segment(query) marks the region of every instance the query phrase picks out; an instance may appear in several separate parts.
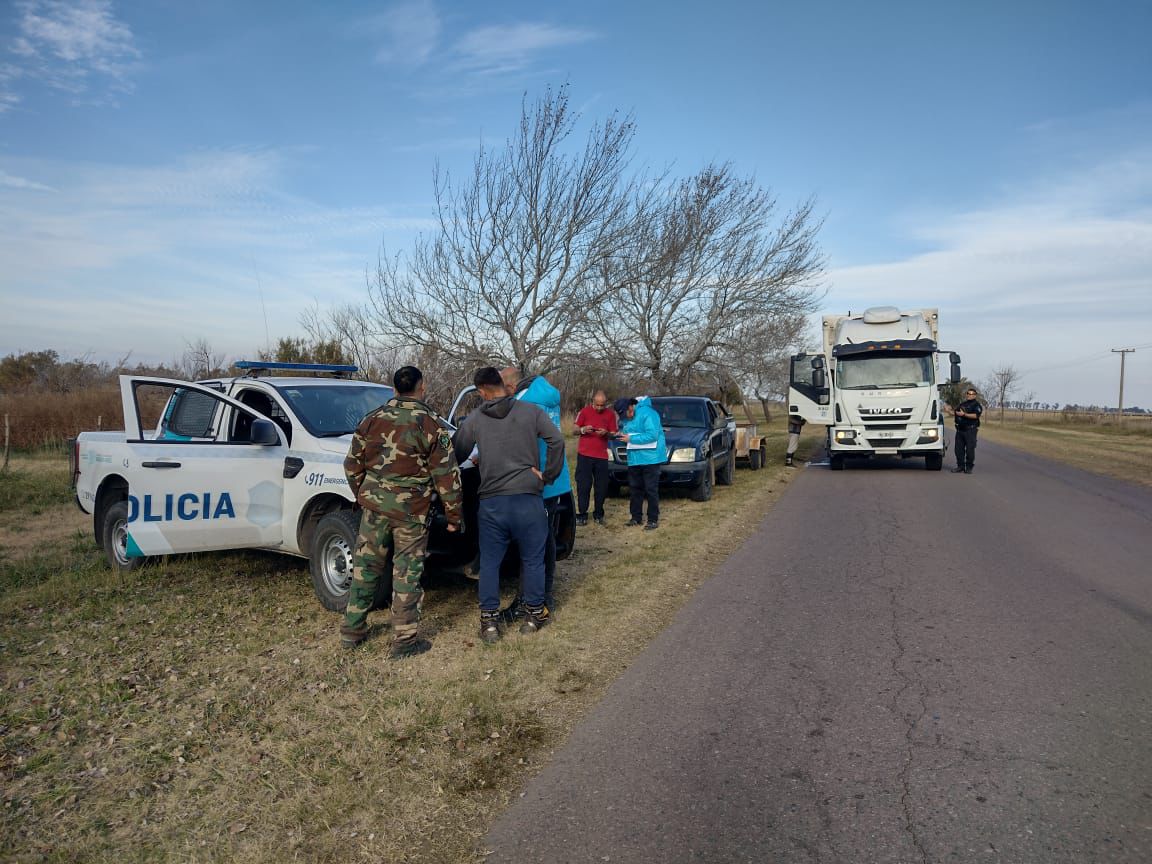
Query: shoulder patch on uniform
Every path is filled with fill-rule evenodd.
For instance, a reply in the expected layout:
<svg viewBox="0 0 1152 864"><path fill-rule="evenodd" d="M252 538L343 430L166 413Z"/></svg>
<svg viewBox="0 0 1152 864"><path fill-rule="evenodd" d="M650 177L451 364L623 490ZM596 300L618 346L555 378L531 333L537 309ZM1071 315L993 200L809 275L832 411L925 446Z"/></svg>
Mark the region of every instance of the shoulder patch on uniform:
<svg viewBox="0 0 1152 864"><path fill-rule="evenodd" d="M451 437L447 430L441 430L438 435L438 442L442 449L449 451L452 449L452 444Z"/></svg>

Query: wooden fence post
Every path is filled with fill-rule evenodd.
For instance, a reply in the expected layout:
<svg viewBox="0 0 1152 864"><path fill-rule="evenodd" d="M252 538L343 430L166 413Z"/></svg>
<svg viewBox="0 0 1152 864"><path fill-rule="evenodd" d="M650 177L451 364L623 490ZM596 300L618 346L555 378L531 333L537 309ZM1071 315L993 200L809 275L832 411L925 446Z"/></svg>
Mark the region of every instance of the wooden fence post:
<svg viewBox="0 0 1152 864"><path fill-rule="evenodd" d="M7 470L9 464L10 446L10 430L9 415L5 412L4 419L4 449L3 464L0 470Z"/></svg>

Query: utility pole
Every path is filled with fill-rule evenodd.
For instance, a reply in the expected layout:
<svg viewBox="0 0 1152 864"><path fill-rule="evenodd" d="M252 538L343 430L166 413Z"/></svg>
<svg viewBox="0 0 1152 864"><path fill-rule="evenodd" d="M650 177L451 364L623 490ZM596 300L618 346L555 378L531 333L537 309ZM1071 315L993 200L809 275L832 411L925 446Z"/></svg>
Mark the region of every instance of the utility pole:
<svg viewBox="0 0 1152 864"><path fill-rule="evenodd" d="M1131 348L1123 349L1111 349L1112 353L1119 353L1121 357L1119 392L1118 419L1118 426L1123 426L1123 402L1125 361L1127 353L1132 353L1137 349Z"/></svg>

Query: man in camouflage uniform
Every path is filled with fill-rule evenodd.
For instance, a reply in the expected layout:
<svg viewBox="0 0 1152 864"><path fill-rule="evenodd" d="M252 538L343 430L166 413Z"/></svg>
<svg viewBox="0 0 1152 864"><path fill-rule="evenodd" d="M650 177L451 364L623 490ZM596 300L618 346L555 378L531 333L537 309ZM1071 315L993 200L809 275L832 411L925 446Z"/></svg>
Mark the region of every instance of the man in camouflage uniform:
<svg viewBox="0 0 1152 864"><path fill-rule="evenodd" d="M363 512L354 563L354 572L341 635L343 647L353 648L368 638L367 616L373 605L376 583L387 565L388 546L393 546L391 612L394 642L391 655L398 658L422 653L432 646L417 636L423 592L420 584L428 537L428 516L434 492L441 498L450 533L460 529L462 502L460 477L449 434L440 426L433 411L422 401L425 391L422 373L413 366L399 368L392 378L396 396L360 421L343 466L350 485Z"/></svg>

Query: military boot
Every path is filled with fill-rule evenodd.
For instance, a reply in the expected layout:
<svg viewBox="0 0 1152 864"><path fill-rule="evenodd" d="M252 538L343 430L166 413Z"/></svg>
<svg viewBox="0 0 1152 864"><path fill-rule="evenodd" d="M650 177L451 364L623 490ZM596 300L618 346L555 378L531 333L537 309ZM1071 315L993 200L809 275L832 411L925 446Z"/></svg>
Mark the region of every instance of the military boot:
<svg viewBox="0 0 1152 864"><path fill-rule="evenodd" d="M369 633L369 628L365 625L359 628L349 628L343 625L340 630L341 646L346 649L351 649L355 648L367 640Z"/></svg>
<svg viewBox="0 0 1152 864"><path fill-rule="evenodd" d="M432 646L429 640L418 638L394 642L389 656L393 659L401 659L413 656L427 652Z"/></svg>

